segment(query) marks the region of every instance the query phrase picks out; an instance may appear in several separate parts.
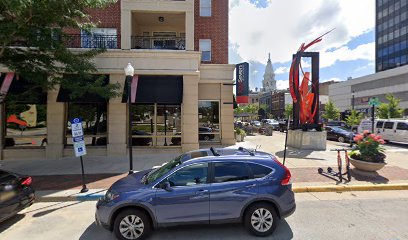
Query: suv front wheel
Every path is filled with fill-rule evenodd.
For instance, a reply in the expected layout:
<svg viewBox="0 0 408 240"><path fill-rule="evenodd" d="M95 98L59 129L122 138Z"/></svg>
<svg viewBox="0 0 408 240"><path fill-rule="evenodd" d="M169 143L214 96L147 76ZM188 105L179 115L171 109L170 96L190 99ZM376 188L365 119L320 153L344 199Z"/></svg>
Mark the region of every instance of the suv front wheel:
<svg viewBox="0 0 408 240"><path fill-rule="evenodd" d="M278 218L274 208L270 205L265 203L259 203L250 207L246 212L244 219L244 223L247 230L252 234L256 236L267 236L273 233L278 223Z"/></svg>
<svg viewBox="0 0 408 240"><path fill-rule="evenodd" d="M114 225L114 232L117 238L121 240L133 240L138 239L136 240L144 239L150 234L151 228L150 222L148 216L143 212L136 209L128 209L119 213L115 220Z"/></svg>

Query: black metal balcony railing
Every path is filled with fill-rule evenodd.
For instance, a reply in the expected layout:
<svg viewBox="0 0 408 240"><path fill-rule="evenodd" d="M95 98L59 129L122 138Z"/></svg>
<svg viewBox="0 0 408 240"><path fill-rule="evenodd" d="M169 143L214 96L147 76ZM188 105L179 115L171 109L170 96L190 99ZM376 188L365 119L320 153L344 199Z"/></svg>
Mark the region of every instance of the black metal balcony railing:
<svg viewBox="0 0 408 240"><path fill-rule="evenodd" d="M131 39L131 48L134 49L159 49L180 50L185 50L185 38L183 37L164 37L138 36L132 36Z"/></svg>
<svg viewBox="0 0 408 240"><path fill-rule="evenodd" d="M84 35L78 34L76 35L72 34L70 35L66 35L63 37L63 41L65 45L69 48L97 48L114 49L118 49L118 44L120 40L120 36L118 35Z"/></svg>

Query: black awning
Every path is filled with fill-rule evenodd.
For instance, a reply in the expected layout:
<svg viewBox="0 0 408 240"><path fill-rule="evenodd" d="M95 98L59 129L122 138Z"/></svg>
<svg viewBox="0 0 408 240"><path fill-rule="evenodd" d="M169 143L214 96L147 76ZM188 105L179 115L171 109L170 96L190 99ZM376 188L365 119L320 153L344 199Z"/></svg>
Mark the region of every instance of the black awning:
<svg viewBox="0 0 408 240"><path fill-rule="evenodd" d="M8 102L27 104L47 104L47 92L39 84L21 76L14 75L14 77L7 94L5 100L6 104ZM3 72L0 76L0 87L5 79L6 74ZM46 81L46 76L44 76L44 81Z"/></svg>
<svg viewBox="0 0 408 240"><path fill-rule="evenodd" d="M183 76L139 76L135 104L152 104L156 103L163 104L181 104L183 96ZM127 102L127 84L125 84L122 98L122 102Z"/></svg>
<svg viewBox="0 0 408 240"><path fill-rule="evenodd" d="M107 99L104 98L95 93L92 93L86 92L81 96L77 97L71 96L72 91L63 86L65 85L63 83L60 87L59 92L57 98L57 102L62 102L83 103L100 103L107 102ZM70 80L68 81L75 81L78 76L74 75L68 75L70 76L65 76L63 77ZM104 84L107 85L109 84L109 75L103 75L104 77ZM88 81L97 81L95 80L102 76L100 75L95 75Z"/></svg>

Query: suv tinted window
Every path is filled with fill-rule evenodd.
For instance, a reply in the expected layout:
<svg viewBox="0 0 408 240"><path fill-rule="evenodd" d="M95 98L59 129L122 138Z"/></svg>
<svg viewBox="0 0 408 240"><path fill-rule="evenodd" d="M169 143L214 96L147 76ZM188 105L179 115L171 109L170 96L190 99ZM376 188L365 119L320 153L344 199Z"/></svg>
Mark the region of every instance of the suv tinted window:
<svg viewBox="0 0 408 240"><path fill-rule="evenodd" d="M228 163L220 162L216 162L214 165L214 182L218 183L234 181L245 180L250 178L250 174L247 167L245 163L234 162Z"/></svg>
<svg viewBox="0 0 408 240"><path fill-rule="evenodd" d="M195 164L188 166L185 167L172 174L168 179L170 186L190 186L200 184L205 184L207 181L208 164L206 163L201 163L199 164Z"/></svg>
<svg viewBox="0 0 408 240"><path fill-rule="evenodd" d="M269 174L269 173L273 170L269 168L261 165L250 163L248 163L249 166L252 172L254 178L261 178Z"/></svg>
<svg viewBox="0 0 408 240"><path fill-rule="evenodd" d="M403 123L401 122L397 124L397 129L400 130L408 130L408 124L407 123Z"/></svg>
<svg viewBox="0 0 408 240"><path fill-rule="evenodd" d="M384 129L393 129L393 127L394 123L392 122L385 122L384 127Z"/></svg>
<svg viewBox="0 0 408 240"><path fill-rule="evenodd" d="M376 128L382 128L383 127L383 123L385 122L381 121L378 121L376 125Z"/></svg>

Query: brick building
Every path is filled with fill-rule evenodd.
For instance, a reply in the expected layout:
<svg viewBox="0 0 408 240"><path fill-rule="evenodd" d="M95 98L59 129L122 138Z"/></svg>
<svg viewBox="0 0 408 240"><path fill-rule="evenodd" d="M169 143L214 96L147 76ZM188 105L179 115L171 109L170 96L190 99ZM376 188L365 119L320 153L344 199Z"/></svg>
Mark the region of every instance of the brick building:
<svg viewBox="0 0 408 240"><path fill-rule="evenodd" d="M234 65L228 64L228 0L122 0L105 9L90 9L92 19L101 23L89 33L70 29L65 29L72 37L67 42L72 51L82 51L87 48L106 47L107 51L97 56L94 61L98 69L98 74L105 76L106 81L121 84L124 90L125 76L124 69L128 62L132 64L139 79L136 101L131 107L133 145L136 151L152 152L150 148L156 148L155 153L164 153L170 149L181 152L197 149L202 144L217 142L223 144L234 144L233 121L233 88L232 84ZM127 106L120 97L104 102L96 99L68 99L62 85L58 89L48 91L43 102L23 103L31 108L26 112L8 113L7 102L1 106L2 115L0 130L0 159L31 158L48 158L53 159L73 155L69 119L82 116L88 155L115 156L125 156L127 152L128 115ZM28 123L30 115L31 125L24 130L6 123L11 113ZM5 73L9 70L0 65L0 72ZM0 84L4 78L3 73L0 77ZM8 94L13 94L13 85ZM20 151L29 147L30 151Z"/></svg>

